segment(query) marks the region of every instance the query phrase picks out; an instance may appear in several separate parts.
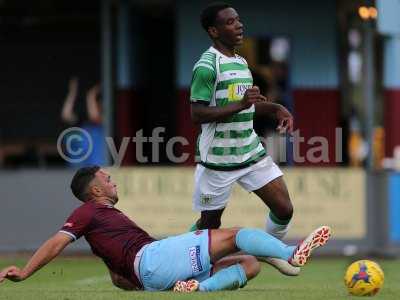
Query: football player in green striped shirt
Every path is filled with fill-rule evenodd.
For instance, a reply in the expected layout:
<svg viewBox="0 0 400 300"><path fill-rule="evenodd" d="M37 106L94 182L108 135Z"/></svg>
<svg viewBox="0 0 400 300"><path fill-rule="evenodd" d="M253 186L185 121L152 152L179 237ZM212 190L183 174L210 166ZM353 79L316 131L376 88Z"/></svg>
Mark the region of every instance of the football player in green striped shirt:
<svg viewBox="0 0 400 300"><path fill-rule="evenodd" d="M253 117L276 118L279 122L278 131L291 133L293 126L293 117L283 106L269 102L260 93L259 89L253 85L252 75L245 59L235 53L235 48L243 43L243 26L236 11L230 5L218 3L209 6L201 13L201 24L213 42L212 46L202 54L194 67L191 85L191 114L193 122L201 125L201 134L199 135L197 149L200 159L195 172L195 189L193 197L193 210L201 212L201 216L191 230L220 228L222 215L235 182L246 190L254 193L269 207L270 211L266 218L266 231L281 240L287 233L293 210L287 189L283 179L283 173L266 152L253 128ZM272 259L268 260L282 272L288 275L297 275L300 270L285 262Z"/></svg>

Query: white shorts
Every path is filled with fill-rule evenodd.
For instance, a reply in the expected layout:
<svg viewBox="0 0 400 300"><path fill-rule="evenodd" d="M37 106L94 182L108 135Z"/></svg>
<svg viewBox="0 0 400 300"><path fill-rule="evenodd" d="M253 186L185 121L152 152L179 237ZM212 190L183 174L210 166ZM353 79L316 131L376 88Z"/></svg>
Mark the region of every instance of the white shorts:
<svg viewBox="0 0 400 300"><path fill-rule="evenodd" d="M194 211L213 210L221 209L225 207L232 190L234 183L236 182L246 190L251 192L264 186L273 180L283 175L282 171L279 168L273 161L271 157L267 156L255 164L245 168L231 171L220 171L209 169L199 164L197 165L195 173L195 188L193 196L193 207Z"/></svg>

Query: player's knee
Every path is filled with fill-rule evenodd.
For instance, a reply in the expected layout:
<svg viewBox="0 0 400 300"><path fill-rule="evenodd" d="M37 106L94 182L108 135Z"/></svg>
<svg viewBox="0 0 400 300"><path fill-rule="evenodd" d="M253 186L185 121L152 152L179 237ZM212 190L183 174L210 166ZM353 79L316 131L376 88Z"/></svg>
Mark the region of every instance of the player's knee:
<svg viewBox="0 0 400 300"><path fill-rule="evenodd" d="M286 201L288 202L284 205L283 210L284 215L284 219L287 220L291 219L293 215L293 207L291 202L290 201Z"/></svg>
<svg viewBox="0 0 400 300"><path fill-rule="evenodd" d="M239 231L244 227L231 227L227 229L231 230L234 234L235 236L238 232Z"/></svg>
<svg viewBox="0 0 400 300"><path fill-rule="evenodd" d="M261 265L259 261L253 256L247 255L245 255L242 260L241 264L245 271L247 279L249 280L253 278L258 275L261 269Z"/></svg>
<svg viewBox="0 0 400 300"><path fill-rule="evenodd" d="M236 238L237 234L240 230L241 229L243 228L239 227L231 227L233 228L224 229L222 230L229 232L229 237L232 243L236 248Z"/></svg>

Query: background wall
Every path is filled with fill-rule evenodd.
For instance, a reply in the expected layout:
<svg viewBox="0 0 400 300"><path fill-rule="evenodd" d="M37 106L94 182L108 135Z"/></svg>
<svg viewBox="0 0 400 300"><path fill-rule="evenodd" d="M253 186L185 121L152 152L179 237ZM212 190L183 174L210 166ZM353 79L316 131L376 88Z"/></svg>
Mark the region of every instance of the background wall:
<svg viewBox="0 0 400 300"><path fill-rule="evenodd" d="M379 227L366 224L375 218L366 218L371 211L368 202L377 198L372 196L366 200L365 189L366 178L363 170L336 169L290 168L283 171L295 208L295 214L288 239L294 241L298 241L315 228L323 224L331 225L334 233L334 239L324 251L339 253L348 245L357 245L361 251L366 251L367 242ZM0 216L0 252L35 250L44 241L59 230L74 208L81 204L70 192L69 185L74 171L62 170L56 171L23 170L19 171L4 171L0 173L0 187L2 194ZM199 215L192 211L193 168L177 167L152 168L146 167L110 169L117 186L120 200L116 208L119 208L153 236L162 237L186 232ZM268 209L254 194L250 194L236 185L222 221L223 227L240 226L264 228ZM83 238L68 247L68 251L89 250L87 243ZM388 217L386 212L379 215L382 220Z"/></svg>
<svg viewBox="0 0 400 300"><path fill-rule="evenodd" d="M19 170L15 171L6 171L0 172L0 190L2 190L0 216L0 251L22 251L35 249L48 238L59 230L63 225L72 210L80 205L80 201L74 198L69 189L69 185L74 172L69 170L48 171L30 170ZM68 248L77 250L88 249L85 241L81 239Z"/></svg>

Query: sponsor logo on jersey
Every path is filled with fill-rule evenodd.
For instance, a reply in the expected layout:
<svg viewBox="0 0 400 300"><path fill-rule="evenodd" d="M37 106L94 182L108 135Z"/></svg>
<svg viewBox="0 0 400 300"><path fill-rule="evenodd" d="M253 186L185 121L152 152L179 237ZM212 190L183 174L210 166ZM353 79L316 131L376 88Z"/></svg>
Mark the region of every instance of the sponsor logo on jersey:
<svg viewBox="0 0 400 300"><path fill-rule="evenodd" d="M189 247L189 254L191 266L192 270L194 274L199 273L203 271L203 268L201 263L200 254L200 246Z"/></svg>
<svg viewBox="0 0 400 300"><path fill-rule="evenodd" d="M236 83L234 84L230 84L228 87L228 100L231 101L240 101L243 97L247 89L252 87L252 84L246 83L248 84L240 84Z"/></svg>

